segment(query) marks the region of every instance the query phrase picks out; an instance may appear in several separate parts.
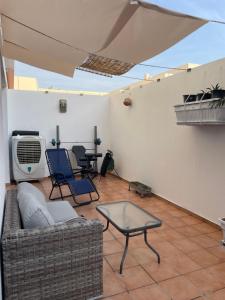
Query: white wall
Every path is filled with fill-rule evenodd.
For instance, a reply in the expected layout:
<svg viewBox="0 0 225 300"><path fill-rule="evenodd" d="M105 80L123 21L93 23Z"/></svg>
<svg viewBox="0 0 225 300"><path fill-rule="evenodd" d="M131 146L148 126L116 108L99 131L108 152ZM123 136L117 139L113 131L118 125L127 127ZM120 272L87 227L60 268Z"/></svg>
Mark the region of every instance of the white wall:
<svg viewBox="0 0 225 300"><path fill-rule="evenodd" d="M1 54L0 56L0 233L2 230L2 224L4 207L5 197L5 184L8 180L8 163L7 165L8 157L8 153L7 132L7 105L6 92L5 83L6 85ZM1 265L0 267L0 300L2 299L2 295L1 274Z"/></svg>
<svg viewBox="0 0 225 300"><path fill-rule="evenodd" d="M108 97L104 96L100 96L64 94L38 92L22 91L8 90L8 126L9 138L13 130L38 130L42 136L46 138L47 143L47 147L51 147L50 141L54 138L56 138L56 125L60 125L60 138L62 142L87 141L93 141L94 137L94 126L97 125L98 129L98 136L103 140L98 152L105 152L109 146L109 127L108 122L109 118L108 114L109 110L109 104ZM59 99L67 99L67 113L59 113ZM62 144L61 147L65 147L71 149L72 144ZM93 148L93 143L83 145L87 148ZM99 166L101 163L99 159Z"/></svg>
<svg viewBox="0 0 225 300"><path fill-rule="evenodd" d="M225 126L177 126L173 105L183 102L182 95L189 93L196 93L218 82L225 88L225 59L194 69L190 73L184 72L157 82L122 93L118 92L112 93L110 98L111 138L111 143L114 154L117 170L122 177L128 180L137 180L150 185L155 193L216 223L218 218L225 215L225 193L224 189L225 179ZM133 107L126 107L121 103L128 95L133 101Z"/></svg>
<svg viewBox="0 0 225 300"><path fill-rule="evenodd" d="M8 153L8 145L7 118L7 105L6 88L0 88L0 231L1 229L2 214L4 205L5 187L5 183L9 182L9 169L8 162L9 158Z"/></svg>
<svg viewBox="0 0 225 300"><path fill-rule="evenodd" d="M4 149L4 153L5 175L5 182L8 183L10 182L9 160L9 154L8 135L8 114L7 95L7 88L5 87L2 91L2 120L3 138L3 143L2 145Z"/></svg>
<svg viewBox="0 0 225 300"><path fill-rule="evenodd" d="M209 86L218 82L225 88L225 59L194 69L189 73L184 72L151 84L122 93L116 91L110 95L110 100L104 96L85 96L51 93L47 94L39 92L8 91L8 116L9 122L8 131L10 135L14 129L27 130L39 130L48 142L55 137L55 126L60 125L62 141L87 141L93 139L93 126L98 125L99 135L103 142L99 150L103 152L110 147L114 152L116 167L120 175L127 180L137 180L152 186L153 192L216 223L218 218L225 215L224 187L225 177L225 126L176 126L176 120L173 106L182 102L182 95L188 93L196 93ZM58 112L58 101L61 97L68 100L68 112L64 114ZM133 99L133 106L128 108L121 104L126 95Z"/></svg>

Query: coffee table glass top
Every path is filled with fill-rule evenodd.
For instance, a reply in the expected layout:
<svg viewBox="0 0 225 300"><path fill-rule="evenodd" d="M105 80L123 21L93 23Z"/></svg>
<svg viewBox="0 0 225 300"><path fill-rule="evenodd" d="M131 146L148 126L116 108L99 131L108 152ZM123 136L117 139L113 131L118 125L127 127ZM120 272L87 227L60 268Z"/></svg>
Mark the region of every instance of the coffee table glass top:
<svg viewBox="0 0 225 300"><path fill-rule="evenodd" d="M157 218L141 208L133 203L129 201L120 201L118 202L108 203L97 205L96 209L111 223L121 232L134 232L161 226L161 221Z"/></svg>

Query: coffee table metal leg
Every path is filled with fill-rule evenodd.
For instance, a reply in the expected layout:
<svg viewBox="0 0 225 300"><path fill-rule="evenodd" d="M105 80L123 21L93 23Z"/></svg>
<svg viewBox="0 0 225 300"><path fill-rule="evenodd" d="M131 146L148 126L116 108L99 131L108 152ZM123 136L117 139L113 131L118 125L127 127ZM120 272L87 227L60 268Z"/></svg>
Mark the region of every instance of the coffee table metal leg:
<svg viewBox="0 0 225 300"><path fill-rule="evenodd" d="M124 261L127 253L128 247L129 238L129 234L127 234L126 237L126 241L124 250L120 265L120 274L122 274Z"/></svg>
<svg viewBox="0 0 225 300"><path fill-rule="evenodd" d="M144 240L146 244L156 255L158 260L158 264L160 264L160 256L156 250L151 246L147 240L147 232L145 229L144 234Z"/></svg>
<svg viewBox="0 0 225 300"><path fill-rule="evenodd" d="M104 233L108 228L109 226L109 221L107 219L107 224L105 228L103 230Z"/></svg>

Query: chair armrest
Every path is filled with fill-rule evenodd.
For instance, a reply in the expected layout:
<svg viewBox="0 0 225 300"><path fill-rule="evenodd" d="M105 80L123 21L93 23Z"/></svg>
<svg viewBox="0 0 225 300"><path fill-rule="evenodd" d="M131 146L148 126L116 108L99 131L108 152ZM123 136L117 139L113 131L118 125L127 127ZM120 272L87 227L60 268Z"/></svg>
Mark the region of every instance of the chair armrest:
<svg viewBox="0 0 225 300"><path fill-rule="evenodd" d="M82 168L80 167L78 168L72 169L74 175L79 174L82 172Z"/></svg>
<svg viewBox="0 0 225 300"><path fill-rule="evenodd" d="M63 179L64 181L66 179L64 173L54 173L50 175L53 179L53 181L54 179L56 183L61 183ZM60 177L62 178L59 178Z"/></svg>
<svg viewBox="0 0 225 300"><path fill-rule="evenodd" d="M88 160L88 158L86 157L81 157L80 156L79 161L83 162L87 162Z"/></svg>

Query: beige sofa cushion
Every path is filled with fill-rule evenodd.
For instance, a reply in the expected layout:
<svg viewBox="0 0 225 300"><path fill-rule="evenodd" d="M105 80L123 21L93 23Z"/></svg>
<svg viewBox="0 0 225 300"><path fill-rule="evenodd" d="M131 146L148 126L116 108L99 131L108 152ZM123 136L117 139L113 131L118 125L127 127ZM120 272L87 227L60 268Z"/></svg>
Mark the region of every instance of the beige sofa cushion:
<svg viewBox="0 0 225 300"><path fill-rule="evenodd" d="M35 197L38 202L44 206L46 206L46 204L45 195L36 187L34 185L27 182L22 182L17 185L18 197L21 192L27 193L27 192L31 194Z"/></svg>
<svg viewBox="0 0 225 300"><path fill-rule="evenodd" d="M20 191L18 194L17 198L23 223L24 229L29 229L46 227L50 225L54 225L56 223L55 222L53 218L49 212L46 206L41 204L37 199L32 193Z"/></svg>
<svg viewBox="0 0 225 300"><path fill-rule="evenodd" d="M47 208L49 212L53 218L56 223L66 222L74 219L79 218L79 216L71 205L68 201L49 201L47 204Z"/></svg>

